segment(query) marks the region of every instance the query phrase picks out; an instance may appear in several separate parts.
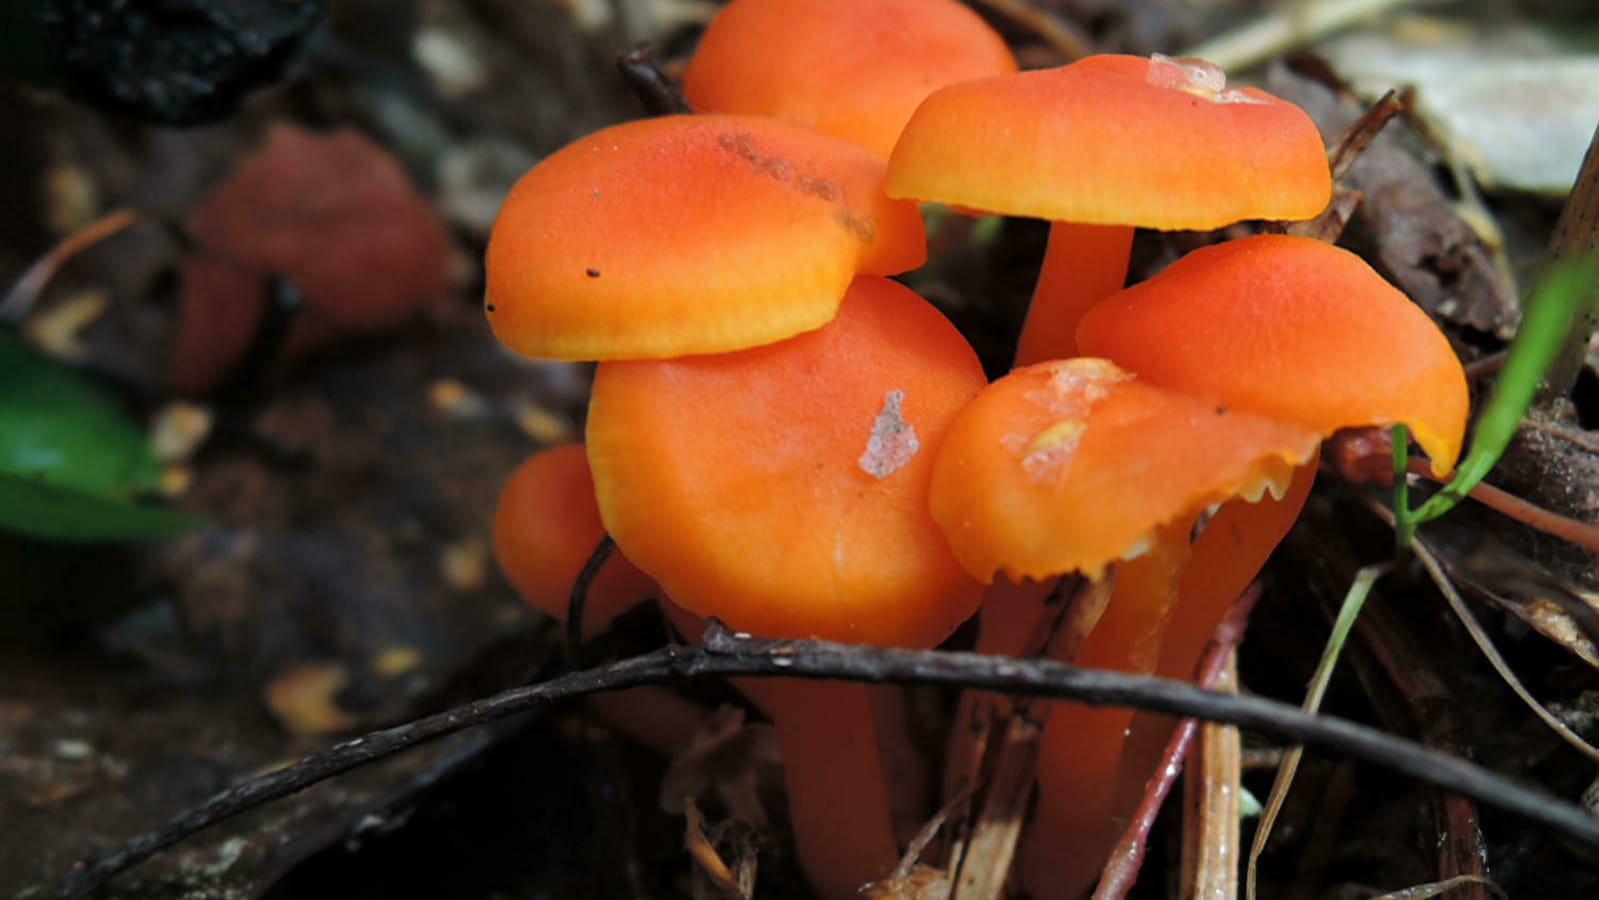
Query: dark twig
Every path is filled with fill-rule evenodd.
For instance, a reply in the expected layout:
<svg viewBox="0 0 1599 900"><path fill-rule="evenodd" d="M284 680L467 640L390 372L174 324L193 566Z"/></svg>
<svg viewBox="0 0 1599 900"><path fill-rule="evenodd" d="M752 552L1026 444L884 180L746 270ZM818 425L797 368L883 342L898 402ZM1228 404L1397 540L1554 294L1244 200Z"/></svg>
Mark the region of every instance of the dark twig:
<svg viewBox="0 0 1599 900"><path fill-rule="evenodd" d="M650 47L646 42L635 46L617 57L617 67L640 102L647 117L690 113L692 109L675 80L657 65Z"/></svg>
<svg viewBox="0 0 1599 900"><path fill-rule="evenodd" d="M1328 155L1331 172L1335 183L1342 181L1354 164L1391 119L1406 108L1391 89L1367 110L1351 125L1337 145ZM1334 243L1340 238L1356 208L1363 198L1360 192L1340 189L1336 191L1328 207L1314 218L1289 225L1285 231L1290 234Z"/></svg>
<svg viewBox="0 0 1599 900"><path fill-rule="evenodd" d="M603 566L615 550L615 542L608 533L603 535L575 579L569 595L565 634L570 659L579 659L579 651L582 646L583 625L588 591Z"/></svg>
<svg viewBox="0 0 1599 900"><path fill-rule="evenodd" d="M717 676L793 677L970 688L1131 707L1228 723L1372 764L1473 797L1535 822L1589 849L1589 861L1599 861L1599 820L1572 804L1465 761L1356 723L1306 715L1292 706L1260 698L1208 692L1182 682L1067 666L1056 662L954 652L891 649L813 641L777 641L730 634L713 625L700 646L676 646L494 695L423 719L342 742L280 770L250 780L218 794L104 856L78 864L64 879L58 895L67 898L85 897L107 879L213 824L371 761L431 739L566 698L634 686Z"/></svg>
<svg viewBox="0 0 1599 900"><path fill-rule="evenodd" d="M1501 350L1462 364L1468 382L1473 382L1490 375L1495 374L1501 370L1507 356L1507 351Z"/></svg>
<svg viewBox="0 0 1599 900"><path fill-rule="evenodd" d="M1334 179L1340 179L1347 175L1354 163L1393 117L1405 110L1405 105L1394 90L1389 90L1362 114L1346 133L1330 156L1329 165Z"/></svg>

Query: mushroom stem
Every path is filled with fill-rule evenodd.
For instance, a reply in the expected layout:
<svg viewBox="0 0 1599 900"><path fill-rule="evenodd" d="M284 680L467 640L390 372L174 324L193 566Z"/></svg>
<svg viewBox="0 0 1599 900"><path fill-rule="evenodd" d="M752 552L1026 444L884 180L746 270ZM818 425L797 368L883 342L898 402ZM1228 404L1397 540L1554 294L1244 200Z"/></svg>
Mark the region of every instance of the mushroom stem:
<svg viewBox="0 0 1599 900"><path fill-rule="evenodd" d="M770 683L770 701L782 756L798 859L820 900L854 900L863 884L886 877L898 861L890 805L883 781L874 729L875 724L868 692L862 684L782 679Z"/></svg>
<svg viewBox="0 0 1599 900"><path fill-rule="evenodd" d="M925 826L933 811L929 761L917 745L912 726L914 710L904 685L868 685L867 690L872 709L882 779L888 795L896 845L909 846Z"/></svg>
<svg viewBox="0 0 1599 900"><path fill-rule="evenodd" d="M983 654L1017 656L1026 656L1029 641L1038 628L1059 579L1016 581L1000 576L985 589L975 651ZM987 742L1001 739L1003 723L1015 705L1009 695L980 691L966 691L961 695L952 730L944 772L944 797L956 796L977 778Z"/></svg>
<svg viewBox="0 0 1599 900"><path fill-rule="evenodd" d="M1126 618L1120 620L1146 632L1119 633L1102 621L1079 658L1082 664L1128 671L1153 671L1170 678L1192 679L1202 651L1233 602L1248 586L1301 511L1317 472L1314 460L1297 468L1282 499L1266 496L1254 503L1238 498L1223 503L1189 547L1185 533L1166 528L1159 545L1150 555L1117 566L1117 589L1110 608ZM1035 859L1033 890L1041 899L1074 897L1091 885L1125 822L1139 804L1146 783L1158 761L1177 721L1161 715L1060 704L1050 718L1041 755L1041 798L1027 858ZM1046 875L1045 857L1061 846L1074 846L1067 871ZM1139 623L1123 608L1138 605L1156 624ZM1163 589L1172 605L1163 615L1159 609Z"/></svg>
<svg viewBox="0 0 1599 900"><path fill-rule="evenodd" d="M1156 673L1168 678L1193 680L1205 647L1234 602L1244 592L1297 519L1307 499L1318 469L1314 460L1297 468L1282 498L1265 497L1255 503L1236 498L1223 504L1194 542L1188 564L1180 578L1178 603L1170 623ZM1122 798L1119 808L1132 809L1138 802L1145 782L1159 760L1177 721L1167 716L1140 711L1130 723L1118 781Z"/></svg>
<svg viewBox="0 0 1599 900"><path fill-rule="evenodd" d="M1057 221L1052 224L1039 277L1019 341L1015 366L1078 356L1076 337L1077 325L1087 310L1100 300L1122 289L1125 285L1134 227L1121 225L1093 225Z"/></svg>
<svg viewBox="0 0 1599 900"><path fill-rule="evenodd" d="M1041 743L1038 762L1040 792L1036 818L1021 853L1021 873L1028 890L1040 900L1072 900L1091 887L1121 830L1116 817L1121 794L1116 778L1133 710L1062 702L1052 706ZM1194 517L1187 516L1160 528L1147 552L1135 559L1115 564L1115 587L1104 614L1079 651L1076 662L1083 667L1147 673L1155 670L1182 572L1189 556L1188 536Z"/></svg>
<svg viewBox="0 0 1599 900"><path fill-rule="evenodd" d="M1281 500L1268 495L1253 503L1237 498L1222 504L1193 544L1191 557L1180 579L1178 606L1171 621L1157 672L1165 677L1192 679L1205 647L1233 603L1251 583L1297 519L1307 499L1318 469L1316 459L1297 467Z"/></svg>

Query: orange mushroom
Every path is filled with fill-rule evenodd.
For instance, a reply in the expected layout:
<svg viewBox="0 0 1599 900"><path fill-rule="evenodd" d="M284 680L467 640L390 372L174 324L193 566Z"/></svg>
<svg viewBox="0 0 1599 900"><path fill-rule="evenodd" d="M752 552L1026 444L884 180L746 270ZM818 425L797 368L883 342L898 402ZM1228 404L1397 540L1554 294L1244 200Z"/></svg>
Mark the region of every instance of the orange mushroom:
<svg viewBox="0 0 1599 900"><path fill-rule="evenodd" d="M1459 454L1469 402L1464 373L1447 339L1427 315L1355 254L1316 240L1282 235L1257 235L1195 250L1149 281L1107 298L1083 318L1077 337L1084 351L1114 360L1143 379L1314 428L1324 436L1346 427L1406 424L1439 475L1451 471Z"/></svg>
<svg viewBox="0 0 1599 900"><path fill-rule="evenodd" d="M1254 499L1283 490L1296 466L1313 455L1318 436L1308 429L1152 385L1103 359L1077 358L1018 368L983 391L952 422L934 469L930 507L967 571L980 578L1043 579L1073 571L1098 581L1114 568L1115 580L1103 615L1076 655L1078 664L1129 671L1152 671L1159 653L1175 581L1188 557L1187 536L1201 510L1239 495ZM1078 726L1069 747L1058 749L1039 777L1064 776L1046 788L1091 811L1104 810L1115 796L1113 779L1130 710L1055 704L1049 727L1067 708ZM1073 843L1057 844L1051 877L1076 878L1071 861L1062 872L1061 845L1092 862L1096 849L1079 829L1056 825L1053 833Z"/></svg>
<svg viewBox="0 0 1599 900"><path fill-rule="evenodd" d="M894 274L919 266L925 257L924 227L913 203L890 200L882 191L885 163L867 150L786 122L737 116L667 116L617 125L588 136L547 157L517 182L497 218L487 250L487 314L497 339L525 355L574 360L659 358L728 351L784 339L828 322L856 273Z"/></svg>
<svg viewBox="0 0 1599 900"><path fill-rule="evenodd" d="M1107 299L1084 318L1078 334L1083 346L1139 373L1141 378L1313 428L1324 438L1344 428L1406 424L1439 476L1451 471L1459 454L1470 400L1463 371L1447 339L1423 311L1352 253L1312 239L1273 235L1259 235L1196 250L1151 280ZM1175 638L1161 672L1186 678L1228 603L1242 591L1296 515L1295 510L1251 540L1253 553L1226 537L1240 529L1259 528L1262 523L1238 521L1215 533L1216 552L1204 554L1208 571L1196 573L1186 597L1210 594L1209 612Z"/></svg>
<svg viewBox="0 0 1599 900"><path fill-rule="evenodd" d="M927 480L947 421L984 383L975 354L943 316L912 292L884 278L857 278L832 323L783 342L731 353L664 360L603 362L597 371L588 426L588 446L604 522L619 546L679 604L741 630L760 634L908 646L934 646L975 610L980 588L960 567L926 509ZM787 681L773 683L770 699L785 760L792 817L801 861L820 897L851 898L862 883L888 875L897 857L866 692L862 685Z"/></svg>
<svg viewBox="0 0 1599 900"><path fill-rule="evenodd" d="M1018 365L1079 354L1073 338L1079 317L1095 302L1123 287L1134 226L1165 229L1211 229L1250 218L1297 219L1316 215L1330 198L1331 180L1322 142L1314 124L1301 109L1253 88L1227 89L1222 71L1201 60L1104 55L1089 57L1061 68L1021 73L948 86L928 96L909 121L891 156L887 186L891 196L940 201L975 210L1050 219L1054 224L1016 358Z"/></svg>
<svg viewBox="0 0 1599 900"><path fill-rule="evenodd" d="M916 106L932 91L944 85L1016 71L1016 63L1003 39L968 7L953 0L733 0L712 19L683 75L683 89L694 109L703 112L763 115L795 122L862 146L886 158Z"/></svg>
<svg viewBox="0 0 1599 900"><path fill-rule="evenodd" d="M1423 312L1351 253L1314 240L1262 234L1197 250L1147 282L1109 297L1084 317L1077 335L1082 348L1137 373L1141 382L1188 393L1237 414L1257 415L1304 430L1318 441L1345 427L1407 423L1439 473L1453 468L1463 438L1468 399L1463 371L1448 342ZM1109 723L1107 712L1058 703L1041 739L1038 816L1022 857L1024 882L1040 898L1072 898L1090 884L1170 731L1164 722L1122 715ZM1293 476L1286 495L1273 504L1224 504L1190 548L1186 532L1173 536L1187 560L1170 574L1163 599L1151 594L1160 640L1096 629L1079 659L1089 665L1094 655L1139 652L1144 671L1189 678L1215 626L1287 530L1308 492L1314 469L1306 466ZM1065 840L1078 849L1063 865L1058 849ZM1117 611L1114 597L1105 620Z"/></svg>
<svg viewBox="0 0 1599 900"><path fill-rule="evenodd" d="M573 585L594 549L604 535L585 451L581 444L568 444L544 450L529 457L513 474L500 495L493 522L494 555L509 582L529 605L564 622ZM658 594L654 583L621 554L612 554L589 585L581 629L585 640L606 630L618 615Z"/></svg>
<svg viewBox="0 0 1599 900"><path fill-rule="evenodd" d="M603 533L584 447L570 443L534 453L512 474L500 496L493 522L493 548L502 572L529 605L563 622L573 585ZM663 687L641 686L618 692L592 695L583 701L588 713L625 736L666 756L682 752L706 724L703 710ZM655 584L620 554L612 554L589 585L582 631L585 640L606 630L617 616L659 594Z"/></svg>
<svg viewBox="0 0 1599 900"><path fill-rule="evenodd" d="M1178 522L1185 514L1243 493L1257 499L1270 484L1285 485L1294 467L1313 453L1317 438L1304 428L1159 388L1103 359L1078 358L1022 367L989 386L956 417L938 459L930 499L932 511L966 570L986 582L997 574L1039 580L1074 571L1097 580L1113 562L1148 552L1152 527Z"/></svg>

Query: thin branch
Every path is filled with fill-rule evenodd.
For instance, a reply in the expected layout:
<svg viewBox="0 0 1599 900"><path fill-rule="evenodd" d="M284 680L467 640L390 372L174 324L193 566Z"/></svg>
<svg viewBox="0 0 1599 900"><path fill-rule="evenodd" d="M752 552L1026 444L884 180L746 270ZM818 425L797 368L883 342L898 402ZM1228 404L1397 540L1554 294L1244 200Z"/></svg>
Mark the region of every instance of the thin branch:
<svg viewBox="0 0 1599 900"><path fill-rule="evenodd" d="M1349 128L1328 155L1329 166L1335 185L1339 184L1389 121L1405 108L1394 90L1390 90L1364 112ZM1326 208L1315 217L1288 225L1285 232L1289 234L1334 243L1342 236L1352 215L1363 199L1363 193L1338 186Z"/></svg>
<svg viewBox="0 0 1599 900"><path fill-rule="evenodd" d="M113 235L142 220L145 214L136 209L124 207L103 215L65 237L29 267L0 300L0 322L15 324L25 319L40 294L59 269L75 255L90 246Z"/></svg>
<svg viewBox="0 0 1599 900"><path fill-rule="evenodd" d="M565 634L567 647L572 659L579 659L579 652L582 645L583 625L588 591L604 565L616 549L614 540L607 532L601 538L577 575L569 592Z"/></svg>
<svg viewBox="0 0 1599 900"><path fill-rule="evenodd" d="M589 693L708 677L741 676L828 679L970 688L1136 708L1227 723L1379 766L1475 798L1532 821L1589 849L1589 860L1599 862L1599 820L1570 803L1460 759L1360 724L1306 715L1290 705L1255 697L1220 694L1171 680L1073 667L1047 660L1026 660L961 652L900 650L814 641L776 641L731 634L713 627L699 646L672 647L532 685L520 687L425 718L339 743L286 768L240 783L99 858L78 863L62 882L60 897L83 898L114 875L216 823L402 749L473 726Z"/></svg>
<svg viewBox="0 0 1599 900"><path fill-rule="evenodd" d="M1395 90L1390 89L1364 112L1356 122L1352 124L1338 145L1329 155L1329 166L1335 180L1343 178L1392 118L1404 111L1405 107Z"/></svg>
<svg viewBox="0 0 1599 900"><path fill-rule="evenodd" d="M1170 738L1158 764L1150 776L1142 801L1111 854L1092 900L1121 900L1131 888L1140 870L1148 838L1160 810L1183 767L1183 762L1198 732L1198 721L1190 716L1180 721ZM1252 583L1234 602L1205 647L1195 676L1198 684L1209 689L1222 675L1230 658L1243 639L1249 617L1261 594L1259 581Z"/></svg>
<svg viewBox="0 0 1599 900"><path fill-rule="evenodd" d="M1240 837L1242 818L1242 736L1237 727L1208 723L1200 725L1187 761L1179 889L1189 898L1234 898L1238 895ZM1233 652L1213 686L1217 689L1235 692L1238 688L1236 656Z"/></svg>
<svg viewBox="0 0 1599 900"><path fill-rule="evenodd" d="M1539 719L1571 747L1592 761L1599 763L1599 748L1595 748L1557 717L1530 693L1498 650L1449 577L1445 565L1424 539L1417 538L1412 546L1419 560L1481 651L1502 679Z"/></svg>
<svg viewBox="0 0 1599 900"><path fill-rule="evenodd" d="M1470 490L1468 497L1532 528L1599 554L1599 527L1543 508L1509 492L1484 482L1479 483ZM1407 472L1442 485L1443 481L1432 474L1429 464L1418 459L1412 459L1407 462Z"/></svg>
<svg viewBox="0 0 1599 900"><path fill-rule="evenodd" d="M1502 368L1507 356L1507 351L1501 350L1462 364L1468 382L1474 382L1487 376L1495 374Z"/></svg>
<svg viewBox="0 0 1599 900"><path fill-rule="evenodd" d="M1089 38L1067 21L1024 0L974 0L978 4L1008 18L1032 31L1047 44L1054 48L1068 63L1092 54L1093 48Z"/></svg>

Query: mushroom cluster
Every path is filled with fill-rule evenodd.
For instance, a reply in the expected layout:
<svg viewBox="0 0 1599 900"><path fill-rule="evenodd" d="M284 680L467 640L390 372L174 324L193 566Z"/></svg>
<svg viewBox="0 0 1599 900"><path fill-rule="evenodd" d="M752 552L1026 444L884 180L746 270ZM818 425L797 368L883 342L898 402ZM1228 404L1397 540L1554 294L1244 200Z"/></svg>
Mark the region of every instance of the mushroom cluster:
<svg viewBox="0 0 1599 900"><path fill-rule="evenodd" d="M1197 250L1145 283L1124 289L1132 228L1213 228L1242 220L1309 218L1327 203L1331 184L1320 134L1301 110L1254 89L1229 89L1219 71L1198 60L1099 56L1053 70L1020 73L1000 38L955 0L733 0L711 24L684 77L695 112L615 125L552 154L527 173L508 196L488 246L486 313L498 339L531 357L597 361L585 448L515 477L495 521L501 564L535 604L548 606L575 572L570 544L533 534L562 528L553 503L572 509L570 530L592 544L602 522L629 565L599 587L605 604L631 603L653 590L685 610L758 635L934 647L982 608L980 650L1018 654L1037 603L1002 603L1063 574L1112 581L1110 603L1076 655L1080 664L1187 677L1225 609L1255 576L1309 494L1319 442L1341 428L1404 423L1440 473L1458 457L1468 403L1463 372L1447 341L1423 312L1352 254L1318 241L1265 233ZM870 699L860 685L775 681L754 698L773 719L782 749L798 858L819 897L843 899L890 873L900 853ZM1038 763L1039 801L1020 856L1022 883L1037 898L1075 898L1091 885L1171 726L1160 718L1058 702L1049 716ZM989 385L964 337L928 302L887 277L921 266L927 249L916 200L1055 222L1013 373ZM538 513L524 491L559 496Z"/></svg>

